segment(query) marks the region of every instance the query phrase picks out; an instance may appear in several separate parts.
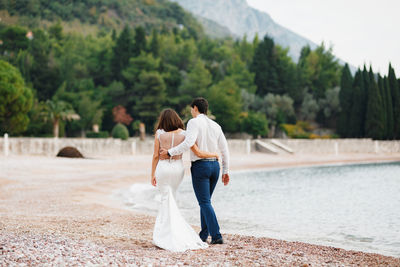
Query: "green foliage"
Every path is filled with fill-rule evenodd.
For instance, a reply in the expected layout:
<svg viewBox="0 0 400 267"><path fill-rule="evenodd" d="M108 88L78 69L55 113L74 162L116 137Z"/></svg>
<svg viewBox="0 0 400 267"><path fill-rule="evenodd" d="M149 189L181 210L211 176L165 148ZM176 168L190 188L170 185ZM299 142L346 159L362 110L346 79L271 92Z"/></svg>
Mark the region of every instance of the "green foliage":
<svg viewBox="0 0 400 267"><path fill-rule="evenodd" d="M240 120L239 115L241 111L242 106L240 94L240 90L232 78L225 78L224 80L214 85L209 89L208 96L208 100L209 104L212 109L217 121L225 131L230 132L235 132L239 130L240 126Z"/></svg>
<svg viewBox="0 0 400 267"><path fill-rule="evenodd" d="M363 107L364 104L362 96L362 91L364 87L364 84L361 70L359 68L355 75L353 84L352 103L351 112L348 114L349 118L349 125L351 125L348 132L348 137L352 137L355 138L363 136L363 122L364 118Z"/></svg>
<svg viewBox="0 0 400 267"><path fill-rule="evenodd" d="M266 114L268 119L272 124L277 125L295 120L295 113L293 107L293 100L289 96L285 95L281 96L272 94L267 94L264 98L264 105Z"/></svg>
<svg viewBox="0 0 400 267"><path fill-rule="evenodd" d="M155 72L142 72L139 77L139 81L135 85L135 90L137 99L136 104L134 107L134 112L145 125L147 130L151 131L157 119L158 115L162 108L162 103L166 102L165 101L166 95L166 87L162 77L159 73Z"/></svg>
<svg viewBox="0 0 400 267"><path fill-rule="evenodd" d="M146 51L145 50L147 46L146 38L146 34L144 28L140 26L135 29L134 44L132 48L133 57L134 56L139 56L142 51Z"/></svg>
<svg viewBox="0 0 400 267"><path fill-rule="evenodd" d="M365 132L366 136L375 139L381 139L384 135L384 123L382 105L382 100L377 83L376 82L371 68L370 70L370 78L368 86L368 98L366 118L365 125Z"/></svg>
<svg viewBox="0 0 400 267"><path fill-rule="evenodd" d="M339 116L338 128L338 133L343 137L348 137L350 129L351 129L350 120L349 114L351 114L353 93L353 78L350 72L347 62L342 70L342 72L339 97L341 109L341 112Z"/></svg>
<svg viewBox="0 0 400 267"><path fill-rule="evenodd" d="M179 94L178 98L182 108L192 101L193 98L206 95L207 89L212 82L210 73L205 67L203 62L199 60L194 67L188 74L184 76L182 83L178 90Z"/></svg>
<svg viewBox="0 0 400 267"><path fill-rule="evenodd" d="M129 132L126 126L120 123L117 123L112 130L111 134L113 138L118 138L123 140L127 140L129 137Z"/></svg>
<svg viewBox="0 0 400 267"><path fill-rule="evenodd" d="M268 125L268 121L266 118L265 114L253 112L247 112L242 114L241 129L241 131L245 132L252 135L255 139L259 136L267 136L268 132L269 132Z"/></svg>
<svg viewBox="0 0 400 267"><path fill-rule="evenodd" d="M53 136L55 137L59 137L59 126L62 121L78 120L80 119L79 115L76 114L74 110L70 104L64 101L54 98L54 99L46 101L46 110L47 116L53 124Z"/></svg>
<svg viewBox="0 0 400 267"><path fill-rule="evenodd" d="M295 124L282 124L281 127L286 133L290 138L308 139L309 138L311 137L311 133L309 132L313 129L312 128L308 122L303 121L299 121Z"/></svg>
<svg viewBox="0 0 400 267"><path fill-rule="evenodd" d="M389 67L388 81L391 93L392 102L393 108L393 130L394 132L393 137L396 139L400 139L400 92L399 83L396 78L396 76L394 70L390 64Z"/></svg>
<svg viewBox="0 0 400 267"><path fill-rule="evenodd" d="M106 131L101 131L97 132L87 132L86 135L87 138L107 138L109 137L109 133Z"/></svg>
<svg viewBox="0 0 400 267"><path fill-rule="evenodd" d="M126 68L128 64L131 57L134 56L133 51L133 36L129 27L125 25L125 27L119 36L113 49L113 56L111 62L111 69L114 76L119 80L121 79L121 74L122 70Z"/></svg>
<svg viewBox="0 0 400 267"><path fill-rule="evenodd" d="M389 77L378 78L378 92L381 98L379 104L374 103L371 95L370 74L366 69L358 71L353 82L348 66L341 67L331 51L322 44L315 49L304 47L297 64L288 55L288 50L277 45L267 36L260 41L257 36L249 43L244 36L241 40L226 39L212 39L204 36L200 24L177 4L162 0L95 0L75 1L14 0L0 2L19 22L20 26L0 24L1 38L4 42L0 57L18 68L26 84L33 88L36 98L34 108L28 113L31 121L26 135L48 135L51 131L49 122L43 122L41 107L47 100L65 102L80 115L80 121L58 122L62 136L64 126L68 136L83 135L94 123L101 125L103 130L110 131L114 125L112 108L120 105L125 107L129 117L145 122L147 130L152 129L159 111L164 107L171 107L183 114L194 97L203 96L208 98L217 122L223 126L224 131L235 132L243 130L243 124L254 135L265 135L262 121L266 118L271 129L281 124L304 120L319 123L321 127L337 128L341 136L356 137L366 137L367 119L381 117L384 129L380 138L399 138L400 116L399 82L390 67ZM33 29L33 39L26 39L26 29ZM383 111L382 116L372 116L374 109ZM136 129L128 127L132 134Z"/></svg>
<svg viewBox="0 0 400 267"><path fill-rule="evenodd" d="M0 38L3 42L3 43L0 47L0 51L3 55L4 52L12 53L10 52L17 52L21 50L27 49L29 44L29 40L26 36L27 32L27 30L21 27L17 26L9 26L11 27L7 27L0 32Z"/></svg>
<svg viewBox="0 0 400 267"><path fill-rule="evenodd" d="M14 67L8 63L0 59L0 100L1 98L0 107L0 134L8 133L13 134L20 134L26 130L29 122L29 119L27 115L32 106L33 96L31 89L27 87L19 71Z"/></svg>
<svg viewBox="0 0 400 267"><path fill-rule="evenodd" d="M393 109L393 103L389 84L388 79L387 77L384 77L383 82L384 91L384 95L383 95L386 99L386 113L385 111L386 117L386 139L393 139L394 135L394 128Z"/></svg>

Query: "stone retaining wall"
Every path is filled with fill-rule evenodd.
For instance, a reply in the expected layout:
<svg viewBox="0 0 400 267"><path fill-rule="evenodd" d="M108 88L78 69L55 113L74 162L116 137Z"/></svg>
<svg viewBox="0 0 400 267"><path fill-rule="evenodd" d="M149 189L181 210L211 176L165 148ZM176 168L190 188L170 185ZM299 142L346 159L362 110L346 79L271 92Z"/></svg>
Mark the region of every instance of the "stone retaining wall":
<svg viewBox="0 0 400 267"><path fill-rule="evenodd" d="M77 138L23 138L8 138L9 150L9 155L40 155L55 156L61 148L68 146L76 147L86 157L98 156L121 155L148 154L152 154L153 150L153 139L149 138L142 142L137 138L131 138L126 141L111 138L101 139ZM330 154L353 153L400 153L400 140L394 141L374 141L370 139L316 139L312 140L304 139L274 139L289 147L297 154ZM255 140L248 140L230 139L228 142L230 152L236 154L244 153L246 154L256 151ZM0 155L4 155L5 147L4 148L5 137L0 138ZM260 141L269 142L269 139L263 139ZM279 149L280 153L285 153L284 151Z"/></svg>

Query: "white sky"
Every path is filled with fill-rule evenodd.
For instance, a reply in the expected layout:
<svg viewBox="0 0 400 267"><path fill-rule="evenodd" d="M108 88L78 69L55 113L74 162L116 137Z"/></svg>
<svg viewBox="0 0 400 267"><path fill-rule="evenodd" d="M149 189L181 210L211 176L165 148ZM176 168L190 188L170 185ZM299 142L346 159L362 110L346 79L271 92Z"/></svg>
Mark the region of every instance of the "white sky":
<svg viewBox="0 0 400 267"><path fill-rule="evenodd" d="M365 63L372 66L374 71L387 75L388 66L390 61L396 72L396 76L400 77L400 0L395 0L247 0L248 4L255 8L268 13L275 22L319 44L323 41L328 45L333 45L333 54L355 66L361 66Z"/></svg>

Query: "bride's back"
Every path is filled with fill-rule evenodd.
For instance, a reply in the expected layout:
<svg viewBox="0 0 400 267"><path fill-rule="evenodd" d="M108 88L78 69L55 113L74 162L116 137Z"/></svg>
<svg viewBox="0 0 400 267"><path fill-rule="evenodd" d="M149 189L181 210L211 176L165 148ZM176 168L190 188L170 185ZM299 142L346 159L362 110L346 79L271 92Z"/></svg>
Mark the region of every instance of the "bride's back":
<svg viewBox="0 0 400 267"><path fill-rule="evenodd" d="M174 132L176 133L170 132L160 131L159 136L160 145L160 149L163 149L167 150L178 145L183 142L185 138L184 131L178 132ZM182 155L176 155L178 156L173 156L172 159L181 159L182 157Z"/></svg>

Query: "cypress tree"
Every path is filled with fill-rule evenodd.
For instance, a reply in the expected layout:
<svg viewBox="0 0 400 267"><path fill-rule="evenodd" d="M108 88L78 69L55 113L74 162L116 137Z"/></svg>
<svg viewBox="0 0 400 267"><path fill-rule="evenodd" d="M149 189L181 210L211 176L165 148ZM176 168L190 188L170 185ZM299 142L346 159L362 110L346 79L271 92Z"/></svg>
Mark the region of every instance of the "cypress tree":
<svg viewBox="0 0 400 267"><path fill-rule="evenodd" d="M365 125L365 136L375 139L381 139L384 134L384 129L381 95L380 97L378 86L375 80L373 72L371 66L369 73L368 94L368 98L366 114Z"/></svg>
<svg viewBox="0 0 400 267"><path fill-rule="evenodd" d="M362 123L361 128L360 137L365 137L365 125L367 108L368 100L368 91L370 79L370 77L365 65L364 66L362 73L362 78L363 82L361 87L360 88L360 95L362 103Z"/></svg>
<svg viewBox="0 0 400 267"><path fill-rule="evenodd" d="M393 110L393 106L391 93L389 83L388 78L385 76L383 80L385 93L386 103L386 121L387 129L386 134L386 139L392 140L394 137L394 127L393 122L394 124Z"/></svg>
<svg viewBox="0 0 400 267"><path fill-rule="evenodd" d="M338 127L338 133L343 137L348 137L350 128L350 119L349 114L351 113L352 105L353 90L352 86L353 82L353 78L350 72L347 62L342 70L340 91L339 96L341 111L339 118Z"/></svg>
<svg viewBox="0 0 400 267"><path fill-rule="evenodd" d="M390 63L389 65L389 69L388 80L392 98L393 110L393 127L394 127L393 131L393 135L394 139L400 139L400 95L398 82L396 78L394 70L391 65Z"/></svg>
<svg viewBox="0 0 400 267"><path fill-rule="evenodd" d="M348 135L350 137L362 137L362 132L363 132L362 128L363 122L363 107L364 103L363 102L361 90L364 86L362 71L359 68L355 75L353 85L352 100L352 104L351 111L349 115L349 126L350 124Z"/></svg>
<svg viewBox="0 0 400 267"><path fill-rule="evenodd" d="M381 100L381 110L383 122L382 120L383 128L383 130L381 138L384 139L388 138L387 137L387 112L386 102L387 102L383 79L379 73L378 76L378 89Z"/></svg>

